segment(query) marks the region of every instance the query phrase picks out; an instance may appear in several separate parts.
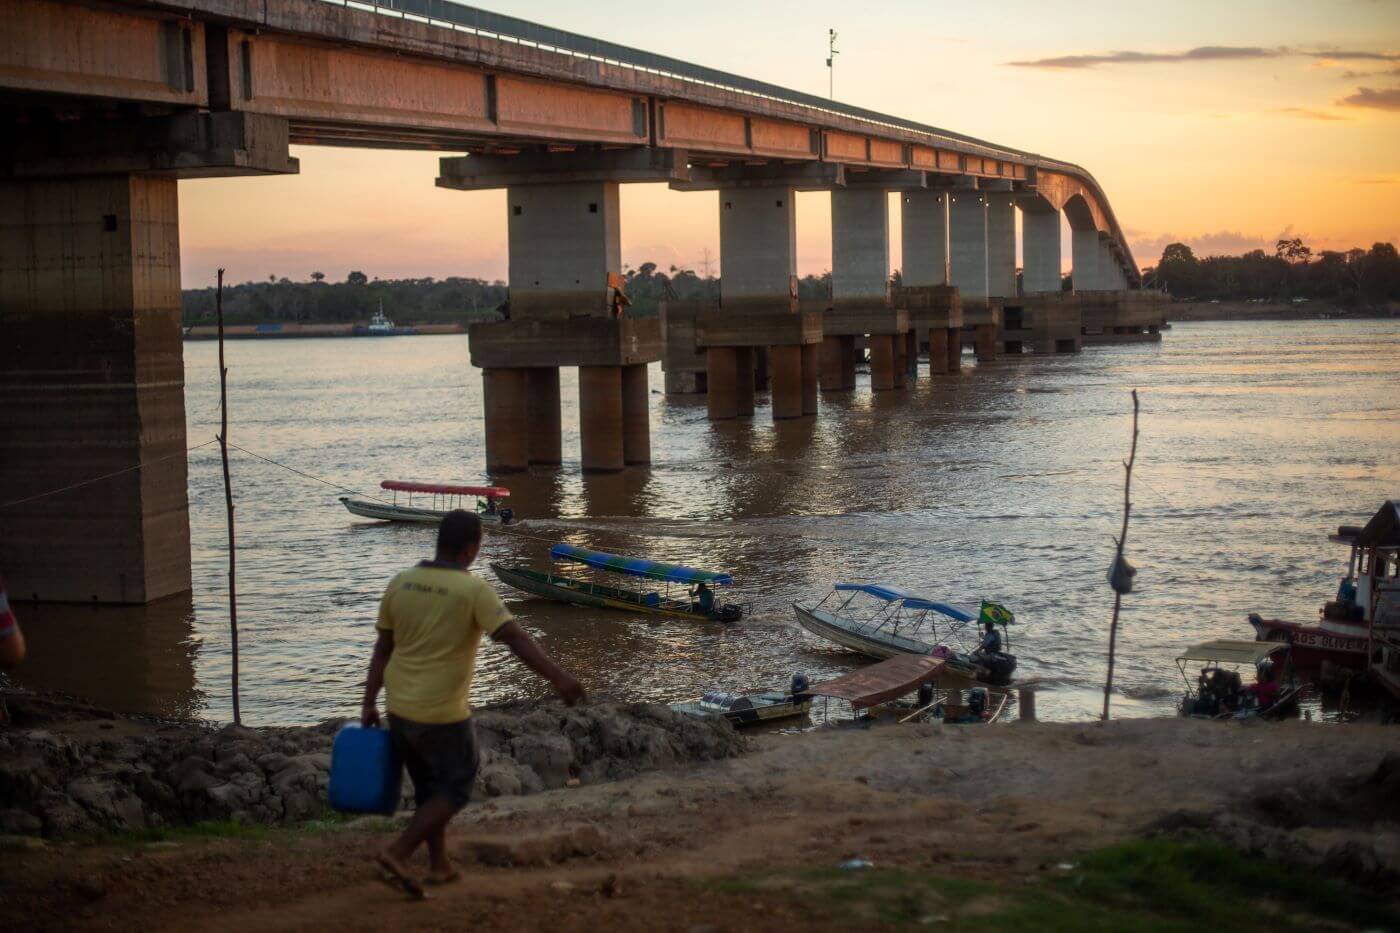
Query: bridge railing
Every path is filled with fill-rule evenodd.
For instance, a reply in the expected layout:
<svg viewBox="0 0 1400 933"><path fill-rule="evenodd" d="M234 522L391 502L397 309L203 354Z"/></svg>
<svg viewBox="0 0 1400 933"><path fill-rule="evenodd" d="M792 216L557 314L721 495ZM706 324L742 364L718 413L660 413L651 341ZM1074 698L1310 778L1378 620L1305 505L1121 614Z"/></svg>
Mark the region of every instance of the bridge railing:
<svg viewBox="0 0 1400 933"><path fill-rule="evenodd" d="M959 133L886 114L670 57L484 10L450 0L382 0L378 2L359 2L355 0L324 0L333 4L414 20L612 65L814 109L884 127L920 133L954 143L982 148L988 156L1006 155L1037 161L1038 156Z"/></svg>

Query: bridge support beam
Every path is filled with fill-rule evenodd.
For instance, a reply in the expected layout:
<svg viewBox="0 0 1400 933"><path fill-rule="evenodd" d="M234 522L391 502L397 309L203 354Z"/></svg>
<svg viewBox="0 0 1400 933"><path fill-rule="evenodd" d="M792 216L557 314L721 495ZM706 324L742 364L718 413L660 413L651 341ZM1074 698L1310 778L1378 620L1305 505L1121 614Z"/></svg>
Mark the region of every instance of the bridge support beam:
<svg viewBox="0 0 1400 933"><path fill-rule="evenodd" d="M527 454L528 463L532 465L559 466L562 462L560 387L559 367L537 367L524 370L526 374L527 418L525 429L529 438Z"/></svg>
<svg viewBox="0 0 1400 933"><path fill-rule="evenodd" d="M12 599L139 604L191 589L177 184L175 176L118 175L0 182L0 486L7 499L23 499L111 474L108 478L0 511L0 560Z"/></svg>
<svg viewBox="0 0 1400 933"><path fill-rule="evenodd" d="M1004 192L989 192L985 197L987 204L987 238L988 294L992 297L1014 298L1017 294L1016 267L1016 211L1013 194Z"/></svg>
<svg viewBox="0 0 1400 933"><path fill-rule="evenodd" d="M963 191L952 194L949 207L950 231L950 266L951 284L958 288L965 310L975 305L985 305L989 295L988 276L987 209L984 195L974 191Z"/></svg>
<svg viewBox="0 0 1400 933"><path fill-rule="evenodd" d="M646 364L634 364L621 367L622 386L623 447L624 463L628 465L644 465L651 463L651 451L649 431L649 406L650 400L648 368Z"/></svg>
<svg viewBox="0 0 1400 933"><path fill-rule="evenodd" d="M948 193L939 191L927 190L904 191L901 201L902 256L901 271L902 284L907 287L930 286L942 286L950 284L948 244Z"/></svg>
<svg viewBox="0 0 1400 933"><path fill-rule="evenodd" d="M891 305L889 283L889 235L888 194L884 186L889 176L880 175L855 187L832 189L832 300L823 324L827 339L840 341L832 359L839 362L841 379L833 388L854 388L855 339L869 336L872 356L872 390L883 391L905 385L908 321L907 314Z"/></svg>
<svg viewBox="0 0 1400 933"><path fill-rule="evenodd" d="M1022 217L1023 291L1027 294L1061 292L1061 225L1060 212L1047 204L1042 207L1034 207L1028 202L1022 202Z"/></svg>
<svg viewBox="0 0 1400 933"><path fill-rule="evenodd" d="M1104 291L1107 287L1100 275L1100 252L1098 231L1092 227L1083 229L1076 227L1072 229L1071 249L1072 257L1072 284L1075 292Z"/></svg>
<svg viewBox="0 0 1400 933"><path fill-rule="evenodd" d="M623 383L622 366L579 366L579 412L582 468L584 472L617 472L625 467Z"/></svg>

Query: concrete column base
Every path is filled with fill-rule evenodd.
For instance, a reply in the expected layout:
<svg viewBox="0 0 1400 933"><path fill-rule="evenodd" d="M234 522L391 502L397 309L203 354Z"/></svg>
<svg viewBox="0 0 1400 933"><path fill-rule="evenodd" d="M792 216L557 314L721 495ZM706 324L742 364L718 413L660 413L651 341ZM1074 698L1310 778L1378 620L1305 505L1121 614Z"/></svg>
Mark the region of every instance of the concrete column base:
<svg viewBox="0 0 1400 933"><path fill-rule="evenodd" d="M487 473L520 472L528 468L529 411L527 381L527 370L520 368L495 368L482 370L485 426L485 445Z"/></svg>
<svg viewBox="0 0 1400 933"><path fill-rule="evenodd" d="M622 367L622 387L623 453L624 463L628 465L650 464L651 460L649 424L649 387L648 368L646 364L635 364Z"/></svg>
<svg viewBox="0 0 1400 933"><path fill-rule="evenodd" d="M824 392L845 390L843 364L843 338L838 336L826 336L821 344L820 377L820 388Z"/></svg>
<svg viewBox="0 0 1400 933"><path fill-rule="evenodd" d="M844 336L840 338L841 344L841 354L842 382L843 388L849 390L854 389L856 380L857 358L856 338L852 336Z"/></svg>
<svg viewBox="0 0 1400 933"><path fill-rule="evenodd" d="M767 391L769 387L769 355L766 347L752 347L754 364L753 373L753 384L756 391Z"/></svg>
<svg viewBox="0 0 1400 933"><path fill-rule="evenodd" d="M871 386L873 391L887 391L896 388L896 356L893 337L889 335L871 335L869 339L870 353Z"/></svg>
<svg viewBox="0 0 1400 933"><path fill-rule="evenodd" d="M813 343L801 345L802 375L802 403L804 415L816 415L818 410L820 355L821 345Z"/></svg>
<svg viewBox="0 0 1400 933"><path fill-rule="evenodd" d="M624 469L623 366L580 366L579 371L580 432L583 472L616 472Z"/></svg>
<svg viewBox="0 0 1400 933"><path fill-rule="evenodd" d="M948 372L955 373L961 371L962 361L962 354L961 331L957 328L948 328L947 332L947 360Z"/></svg>
<svg viewBox="0 0 1400 933"><path fill-rule="evenodd" d="M905 388L907 379L907 344L904 335L893 335L891 339L893 351L893 382L895 388Z"/></svg>
<svg viewBox="0 0 1400 933"><path fill-rule="evenodd" d="M799 345L769 347L768 356L772 394L772 412L775 421L799 418L803 416L803 370L802 349Z"/></svg>
<svg viewBox="0 0 1400 933"><path fill-rule="evenodd" d="M1018 340L1007 340L1003 341L1002 352L1008 355L1021 355L1024 351L1023 341Z"/></svg>
<svg viewBox="0 0 1400 933"><path fill-rule="evenodd" d="M980 362L994 361L997 357L997 343L998 329L995 324L977 324L974 330L974 345L976 358Z"/></svg>
<svg viewBox="0 0 1400 933"><path fill-rule="evenodd" d="M735 352L735 409L737 417L752 417L755 412L755 380L753 376L755 350L751 347L736 347Z"/></svg>
<svg viewBox="0 0 1400 933"><path fill-rule="evenodd" d="M23 499L113 473L109 478L0 510L0 562L11 599L139 604L191 589L177 185L175 179L140 174L0 183L0 486L5 500ZM238 442L238 395L234 394L233 442Z"/></svg>
<svg viewBox="0 0 1400 933"><path fill-rule="evenodd" d="M705 394L706 387L705 373L692 371L666 371L665 376L665 395L682 395Z"/></svg>
<svg viewBox="0 0 1400 933"><path fill-rule="evenodd" d="M928 333L929 350L928 355L931 375L948 373L949 367L948 330L944 328L929 328Z"/></svg>
<svg viewBox="0 0 1400 933"><path fill-rule="evenodd" d="M737 416L737 356L736 349L732 347L709 347L707 351L707 394L708 416L710 421L731 420Z"/></svg>
<svg viewBox="0 0 1400 933"><path fill-rule="evenodd" d="M911 384L917 381L918 367L918 360L920 348L920 341L917 331L911 330L905 333L906 347L906 372L908 376L908 380Z"/></svg>
<svg viewBox="0 0 1400 933"><path fill-rule="evenodd" d="M561 419L560 402L560 379L558 367L534 368L526 370L528 416L527 420L528 442L527 457L530 464L557 466L562 463Z"/></svg>

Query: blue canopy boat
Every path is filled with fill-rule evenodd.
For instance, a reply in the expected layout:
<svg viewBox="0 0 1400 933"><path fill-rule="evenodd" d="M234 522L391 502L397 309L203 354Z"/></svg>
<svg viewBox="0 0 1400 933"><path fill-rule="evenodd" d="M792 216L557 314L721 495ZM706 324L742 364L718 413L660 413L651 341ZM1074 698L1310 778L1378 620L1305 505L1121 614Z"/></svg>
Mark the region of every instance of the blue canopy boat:
<svg viewBox="0 0 1400 933"><path fill-rule="evenodd" d="M713 588L733 586L733 577L728 573L710 571L587 549L561 542L551 548L550 556L557 564L551 573L493 563L491 568L503 582L530 594L571 604L641 613L732 622L741 619L744 611L737 604L721 603ZM581 566L629 580L662 584L658 587L643 585L631 587L602 582L569 572ZM684 588L673 594L675 583Z"/></svg>
<svg viewBox="0 0 1400 933"><path fill-rule="evenodd" d="M920 596L889 584L836 583L831 593L817 604L793 603L798 623L814 635L879 661L905 654L926 655L944 659L946 672L992 683L1007 684L1015 667L1015 657L1000 651L994 653L969 649L977 644L976 621L989 618L1003 627L1014 621L1014 615L997 604L984 601L978 613Z"/></svg>

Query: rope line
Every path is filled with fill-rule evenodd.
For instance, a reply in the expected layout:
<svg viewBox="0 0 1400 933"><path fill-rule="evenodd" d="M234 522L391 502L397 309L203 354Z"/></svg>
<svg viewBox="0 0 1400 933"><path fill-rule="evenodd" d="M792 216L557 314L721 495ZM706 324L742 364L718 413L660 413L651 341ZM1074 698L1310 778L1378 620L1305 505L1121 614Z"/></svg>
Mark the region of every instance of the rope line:
<svg viewBox="0 0 1400 933"><path fill-rule="evenodd" d="M151 460L143 461L135 465L65 486L34 495L0 504L0 509L5 509L94 484L118 476L145 468L176 457L183 457L194 451L217 443L217 438L204 443Z"/></svg>
<svg viewBox="0 0 1400 933"><path fill-rule="evenodd" d="M228 446L248 455L293 473L335 489L374 500L386 504L392 504L390 501L374 495L365 493L318 477L270 458L256 453L230 442Z"/></svg>

